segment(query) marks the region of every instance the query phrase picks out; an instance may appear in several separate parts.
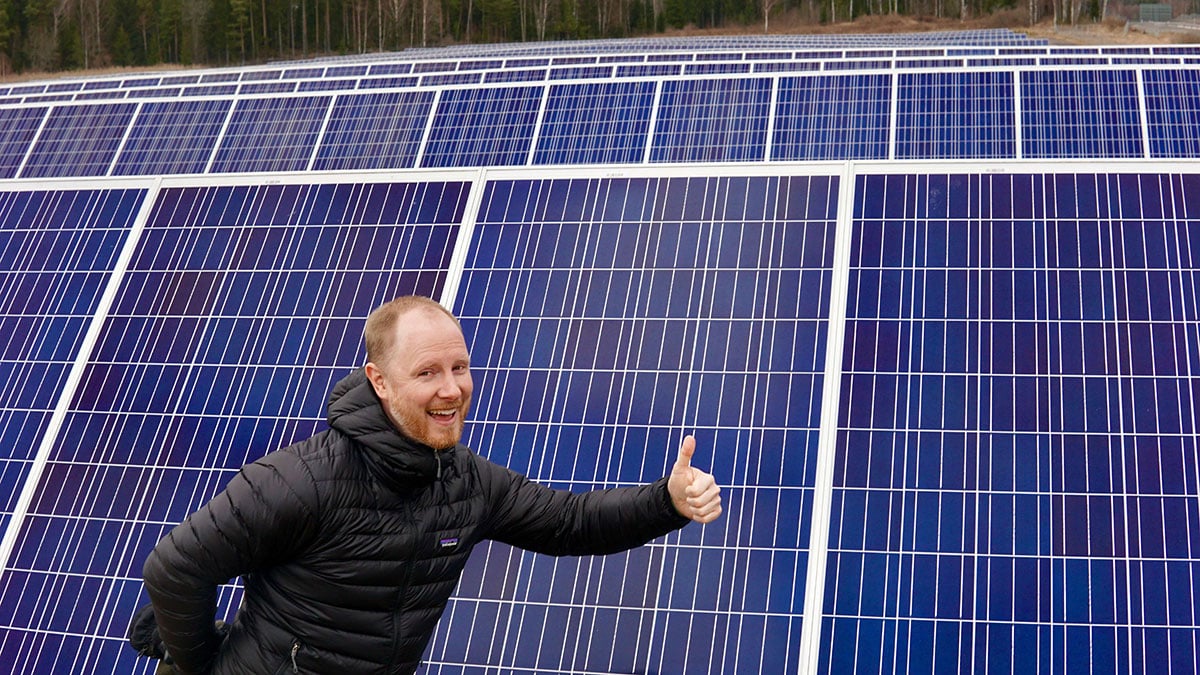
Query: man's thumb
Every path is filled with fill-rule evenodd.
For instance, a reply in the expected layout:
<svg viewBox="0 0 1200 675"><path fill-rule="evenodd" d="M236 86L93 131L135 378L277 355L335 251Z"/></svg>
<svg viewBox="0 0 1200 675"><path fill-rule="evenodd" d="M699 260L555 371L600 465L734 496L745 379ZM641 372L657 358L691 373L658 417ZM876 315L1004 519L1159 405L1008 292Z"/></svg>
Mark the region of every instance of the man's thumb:
<svg viewBox="0 0 1200 675"><path fill-rule="evenodd" d="M695 450L696 440L691 434L684 438L679 450L678 456L674 467L674 471L685 471L690 469L690 462Z"/></svg>

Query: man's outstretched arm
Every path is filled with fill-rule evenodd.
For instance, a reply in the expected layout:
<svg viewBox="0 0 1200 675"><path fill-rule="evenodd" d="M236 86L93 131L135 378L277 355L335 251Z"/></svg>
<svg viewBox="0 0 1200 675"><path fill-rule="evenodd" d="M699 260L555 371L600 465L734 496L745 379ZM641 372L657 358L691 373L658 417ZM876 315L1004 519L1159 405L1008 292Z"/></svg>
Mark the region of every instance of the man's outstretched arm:
<svg viewBox="0 0 1200 675"><path fill-rule="evenodd" d="M487 479L493 502L490 537L521 548L551 555L601 555L631 549L682 527L692 520L705 523L714 521L721 513L719 488L711 475L691 465L696 441L689 435L683 443L671 475L648 485L575 493L547 488L503 467L483 461L481 469L490 473Z"/></svg>

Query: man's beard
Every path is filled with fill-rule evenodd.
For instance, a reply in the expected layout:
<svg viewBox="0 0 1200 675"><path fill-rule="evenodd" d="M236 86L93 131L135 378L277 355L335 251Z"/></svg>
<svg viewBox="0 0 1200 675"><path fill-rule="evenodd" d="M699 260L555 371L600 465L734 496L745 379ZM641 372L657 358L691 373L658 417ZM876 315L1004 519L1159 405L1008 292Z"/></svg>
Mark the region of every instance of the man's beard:
<svg viewBox="0 0 1200 675"><path fill-rule="evenodd" d="M454 424L450 426L442 426L434 423L424 409L414 412L411 408L402 410L393 405L388 409L393 422L402 434L413 440L440 451L454 447L460 441L467 412L469 408L469 401L454 407L458 414Z"/></svg>

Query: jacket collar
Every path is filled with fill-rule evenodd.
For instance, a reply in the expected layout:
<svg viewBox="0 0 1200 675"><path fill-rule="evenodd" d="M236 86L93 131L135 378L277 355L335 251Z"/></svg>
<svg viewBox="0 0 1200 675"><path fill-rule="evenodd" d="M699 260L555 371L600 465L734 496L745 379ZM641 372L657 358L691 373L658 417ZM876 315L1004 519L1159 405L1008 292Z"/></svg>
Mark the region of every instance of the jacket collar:
<svg viewBox="0 0 1200 675"><path fill-rule="evenodd" d="M364 450L365 459L373 474L394 490L404 491L428 485L438 478L441 464L450 457L439 457L438 451L399 433L384 412L382 404L365 374L364 369L359 368L340 380L332 390L328 403L328 422L330 427L356 441Z"/></svg>

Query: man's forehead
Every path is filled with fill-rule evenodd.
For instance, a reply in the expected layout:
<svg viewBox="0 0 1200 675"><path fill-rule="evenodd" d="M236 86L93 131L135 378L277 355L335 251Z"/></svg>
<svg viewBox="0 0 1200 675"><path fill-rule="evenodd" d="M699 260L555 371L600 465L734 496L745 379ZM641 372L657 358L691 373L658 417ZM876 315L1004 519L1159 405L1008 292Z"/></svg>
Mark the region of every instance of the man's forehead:
<svg viewBox="0 0 1200 675"><path fill-rule="evenodd" d="M406 323L412 322L430 324L428 323L445 322L454 325L457 329L458 325L458 321L441 308L425 305L419 305L410 308L400 313L396 317L396 327L400 328L404 327Z"/></svg>
<svg viewBox="0 0 1200 675"><path fill-rule="evenodd" d="M442 340L452 339L456 342L462 341L465 346L465 340L458 322L447 314L435 308L427 307L418 307L409 310L397 316L393 331L398 342L402 342L410 338L422 338L435 337Z"/></svg>

